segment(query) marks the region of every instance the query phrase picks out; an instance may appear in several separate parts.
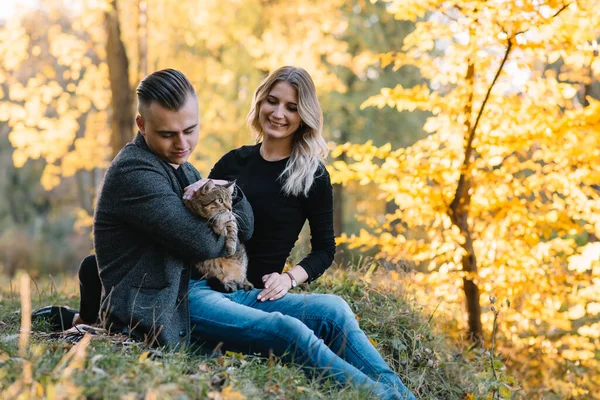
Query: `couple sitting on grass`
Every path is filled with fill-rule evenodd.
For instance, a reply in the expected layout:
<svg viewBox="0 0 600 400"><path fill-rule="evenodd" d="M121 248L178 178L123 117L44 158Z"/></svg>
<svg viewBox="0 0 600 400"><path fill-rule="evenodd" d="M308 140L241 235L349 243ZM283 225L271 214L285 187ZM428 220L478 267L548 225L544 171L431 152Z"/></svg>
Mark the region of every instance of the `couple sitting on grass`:
<svg viewBox="0 0 600 400"><path fill-rule="evenodd" d="M103 325L112 332L122 332L155 345L174 347L200 346L211 349L221 344L227 350L275 355L342 383L364 387L383 399L411 399L415 398L368 340L347 303L338 296L322 294L294 294L293 290L298 284L315 280L330 266L335 251L332 190L329 176L323 164L328 149L322 135L322 114L312 79L302 68L282 67L269 75L256 90L247 122L257 139L257 144L233 150L219 160L205 180L187 160L197 144L200 126L196 94L190 82L181 72L170 69L155 72L143 79L137 88L139 133L115 158L107 171L95 211L94 226L95 255L85 258L80 267L81 300L79 314L69 315L69 323L95 323L99 317ZM240 251L245 247L247 255L247 279L251 284L236 290L223 286L222 279L209 278L195 266ZM200 204L207 208L228 207L230 220L224 220L221 234L216 232L214 219L200 218L188 204L209 188L227 188L224 195ZM284 264L307 218L310 225L312 251L304 259L284 273Z"/></svg>

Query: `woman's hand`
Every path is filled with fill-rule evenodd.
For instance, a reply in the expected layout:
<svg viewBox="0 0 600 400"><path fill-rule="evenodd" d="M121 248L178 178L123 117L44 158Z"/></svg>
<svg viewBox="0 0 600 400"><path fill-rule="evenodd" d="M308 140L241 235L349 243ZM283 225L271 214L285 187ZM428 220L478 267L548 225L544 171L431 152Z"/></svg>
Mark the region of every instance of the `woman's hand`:
<svg viewBox="0 0 600 400"><path fill-rule="evenodd" d="M185 199L189 199L193 198L196 192L209 181L211 181L215 184L218 185L222 185L228 183L227 181L223 180L209 179L203 178L188 186L184 189L184 194L183 198Z"/></svg>
<svg viewBox="0 0 600 400"><path fill-rule="evenodd" d="M275 272L270 274L264 275L262 278L265 288L258 294L257 299L261 301L272 300L276 300L283 297L292 288L291 282L291 278L286 274L280 274Z"/></svg>

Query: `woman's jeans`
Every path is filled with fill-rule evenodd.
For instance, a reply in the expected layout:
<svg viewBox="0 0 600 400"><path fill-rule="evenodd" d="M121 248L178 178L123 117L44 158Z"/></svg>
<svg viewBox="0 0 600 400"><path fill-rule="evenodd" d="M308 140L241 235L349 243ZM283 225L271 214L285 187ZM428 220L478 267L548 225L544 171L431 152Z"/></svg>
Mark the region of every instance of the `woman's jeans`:
<svg viewBox="0 0 600 400"><path fill-rule="evenodd" d="M204 347L213 347L221 341L228 350L256 353L266 356L271 352L287 361L292 361L311 373L331 378L343 384L348 383L371 390L383 399L415 399L395 373L391 370L360 328L353 312L344 300L337 296L324 294L286 294L282 299L262 302L257 300L259 289L223 293L212 290L205 280L199 281L191 280L189 298L193 341Z"/></svg>

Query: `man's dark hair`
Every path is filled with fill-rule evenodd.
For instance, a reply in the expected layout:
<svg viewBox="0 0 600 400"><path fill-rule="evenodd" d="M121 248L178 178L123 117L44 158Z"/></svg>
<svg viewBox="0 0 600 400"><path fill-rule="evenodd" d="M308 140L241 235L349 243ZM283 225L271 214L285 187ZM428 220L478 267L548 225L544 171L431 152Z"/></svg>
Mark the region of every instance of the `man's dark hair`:
<svg viewBox="0 0 600 400"><path fill-rule="evenodd" d="M195 91L189 80L179 71L172 69L164 69L152 73L145 77L140 83L136 90L140 107L148 107L152 101L158 102L162 107L176 111L182 108L189 94L195 95Z"/></svg>

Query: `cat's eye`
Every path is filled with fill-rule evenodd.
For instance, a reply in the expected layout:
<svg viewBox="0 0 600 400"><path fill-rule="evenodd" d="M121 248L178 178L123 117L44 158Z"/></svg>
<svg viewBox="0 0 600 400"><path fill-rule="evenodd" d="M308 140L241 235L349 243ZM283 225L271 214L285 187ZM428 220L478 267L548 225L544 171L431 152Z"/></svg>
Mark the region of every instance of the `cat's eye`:
<svg viewBox="0 0 600 400"><path fill-rule="evenodd" d="M222 198L218 198L218 203L221 204L223 203L223 199Z"/></svg>

